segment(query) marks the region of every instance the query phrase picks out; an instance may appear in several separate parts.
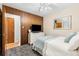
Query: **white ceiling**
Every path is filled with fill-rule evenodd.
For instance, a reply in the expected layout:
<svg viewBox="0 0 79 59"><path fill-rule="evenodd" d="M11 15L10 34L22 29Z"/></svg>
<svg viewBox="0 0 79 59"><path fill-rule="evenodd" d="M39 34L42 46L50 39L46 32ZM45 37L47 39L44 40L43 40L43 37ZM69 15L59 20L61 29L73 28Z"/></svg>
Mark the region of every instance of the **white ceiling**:
<svg viewBox="0 0 79 59"><path fill-rule="evenodd" d="M5 3L3 4L14 8L15 8L28 12L41 16L46 16L50 14L51 13L59 12L69 7L70 6L75 5L72 3L54 3L50 4L52 3L48 4L48 7L52 8L51 9L40 11L40 5L41 7L40 3ZM1 8L1 3L0 6ZM46 7L46 6L45 5L45 7Z"/></svg>

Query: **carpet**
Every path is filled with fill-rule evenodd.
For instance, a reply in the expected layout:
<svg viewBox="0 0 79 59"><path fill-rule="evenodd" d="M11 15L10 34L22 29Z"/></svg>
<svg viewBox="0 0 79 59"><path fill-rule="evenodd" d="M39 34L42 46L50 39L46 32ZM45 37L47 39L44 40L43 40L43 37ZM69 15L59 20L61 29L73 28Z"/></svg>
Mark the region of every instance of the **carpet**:
<svg viewBox="0 0 79 59"><path fill-rule="evenodd" d="M9 48L6 52L6 56L41 56L39 53L33 50L32 49L30 45L26 44L27 45L24 45L10 49Z"/></svg>

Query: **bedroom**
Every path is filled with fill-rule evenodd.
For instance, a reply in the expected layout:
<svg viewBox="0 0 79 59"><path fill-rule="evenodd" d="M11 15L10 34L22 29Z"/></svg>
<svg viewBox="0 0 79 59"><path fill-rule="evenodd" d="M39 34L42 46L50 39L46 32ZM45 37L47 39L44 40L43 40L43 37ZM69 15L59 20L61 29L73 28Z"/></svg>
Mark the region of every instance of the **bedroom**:
<svg viewBox="0 0 79 59"><path fill-rule="evenodd" d="M77 3L2 3L1 5L0 3L0 7L2 12L2 31L3 29L2 34L2 46L1 51L2 49L2 54L6 56L41 56L39 55L48 56L58 56L62 55L60 56L71 55L69 56L74 55L79 55L79 45L78 47L79 43L78 44L79 38L78 39L79 34L79 25L78 27L79 21L79 4ZM25 52L23 51L28 50ZM76 45L75 43L76 41Z"/></svg>

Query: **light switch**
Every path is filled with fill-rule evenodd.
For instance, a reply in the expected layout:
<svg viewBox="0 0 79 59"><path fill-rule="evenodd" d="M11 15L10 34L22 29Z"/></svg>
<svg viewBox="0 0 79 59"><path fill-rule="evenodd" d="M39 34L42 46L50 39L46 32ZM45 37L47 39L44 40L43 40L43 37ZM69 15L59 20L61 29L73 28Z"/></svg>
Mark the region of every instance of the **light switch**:
<svg viewBox="0 0 79 59"><path fill-rule="evenodd" d="M24 28L24 26L21 27Z"/></svg>

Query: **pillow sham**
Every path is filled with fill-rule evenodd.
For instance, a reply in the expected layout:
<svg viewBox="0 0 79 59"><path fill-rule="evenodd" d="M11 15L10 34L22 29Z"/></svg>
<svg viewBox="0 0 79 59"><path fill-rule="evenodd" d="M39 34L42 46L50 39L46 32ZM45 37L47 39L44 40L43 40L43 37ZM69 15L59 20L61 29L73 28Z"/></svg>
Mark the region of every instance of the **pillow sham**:
<svg viewBox="0 0 79 59"><path fill-rule="evenodd" d="M72 38L69 43L70 45L70 50L74 50L72 51L77 50L78 47L79 49L79 34L78 34Z"/></svg>
<svg viewBox="0 0 79 59"><path fill-rule="evenodd" d="M78 33L74 32L72 33L71 33L65 38L64 42L69 43L69 41Z"/></svg>

